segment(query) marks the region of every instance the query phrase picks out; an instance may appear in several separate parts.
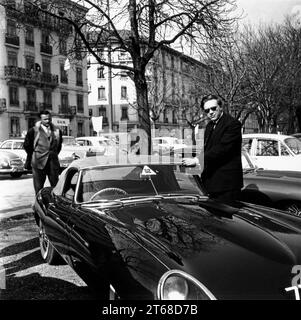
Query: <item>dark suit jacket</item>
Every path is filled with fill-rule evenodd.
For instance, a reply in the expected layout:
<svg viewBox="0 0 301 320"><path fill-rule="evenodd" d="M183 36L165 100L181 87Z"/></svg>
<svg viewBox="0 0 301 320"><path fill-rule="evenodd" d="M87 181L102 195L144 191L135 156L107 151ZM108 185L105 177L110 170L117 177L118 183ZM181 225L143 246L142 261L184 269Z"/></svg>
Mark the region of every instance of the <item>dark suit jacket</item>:
<svg viewBox="0 0 301 320"><path fill-rule="evenodd" d="M213 129L214 124L211 120L206 127L204 137L204 168L202 174L202 181L208 193L220 192L241 189L243 186L243 179L241 157L241 146L242 142L241 123L230 115L224 113L216 125L215 129Z"/></svg>
<svg viewBox="0 0 301 320"><path fill-rule="evenodd" d="M40 122L37 122L35 126L28 131L24 141L24 148L27 154L32 154L31 164L33 168L43 169L45 166L48 160L52 161L52 164L59 169L60 167L58 156L62 146L62 133L59 129L52 125L51 126L51 135L52 136L48 137L44 130L40 126ZM36 136L39 131L38 139L35 141Z"/></svg>

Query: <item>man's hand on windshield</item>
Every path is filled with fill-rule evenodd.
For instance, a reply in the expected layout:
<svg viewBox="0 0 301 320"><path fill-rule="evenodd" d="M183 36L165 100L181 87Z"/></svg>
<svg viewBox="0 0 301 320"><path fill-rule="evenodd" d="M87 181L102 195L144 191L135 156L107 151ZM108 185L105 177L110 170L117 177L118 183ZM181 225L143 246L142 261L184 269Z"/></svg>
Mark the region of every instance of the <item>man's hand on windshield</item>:
<svg viewBox="0 0 301 320"><path fill-rule="evenodd" d="M182 164L187 167L193 167L199 164L199 160L196 158L183 158L182 160Z"/></svg>

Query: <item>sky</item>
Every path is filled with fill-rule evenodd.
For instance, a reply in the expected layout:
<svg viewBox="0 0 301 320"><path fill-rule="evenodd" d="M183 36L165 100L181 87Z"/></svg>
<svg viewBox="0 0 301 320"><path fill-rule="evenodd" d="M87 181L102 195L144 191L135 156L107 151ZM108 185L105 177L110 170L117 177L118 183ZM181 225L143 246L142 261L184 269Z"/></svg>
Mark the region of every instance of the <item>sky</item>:
<svg viewBox="0 0 301 320"><path fill-rule="evenodd" d="M298 13L301 19L301 0L235 0L238 8L238 13L244 11L243 23L249 23L252 25L258 25L261 23L265 24L276 23L281 23L284 19L285 15L294 13Z"/></svg>

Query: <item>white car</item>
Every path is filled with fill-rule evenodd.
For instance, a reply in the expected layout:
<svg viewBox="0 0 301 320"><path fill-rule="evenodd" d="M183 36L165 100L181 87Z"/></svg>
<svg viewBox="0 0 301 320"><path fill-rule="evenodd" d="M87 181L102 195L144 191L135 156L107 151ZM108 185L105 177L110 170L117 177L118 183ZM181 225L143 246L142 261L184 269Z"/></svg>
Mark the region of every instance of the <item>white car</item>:
<svg viewBox="0 0 301 320"><path fill-rule="evenodd" d="M178 139L179 138L166 136L167 137L155 137L152 139L153 149L153 153L156 154L165 154L168 152L174 151L180 149L186 148L189 147Z"/></svg>
<svg viewBox="0 0 301 320"><path fill-rule="evenodd" d="M110 139L104 137L98 136L87 136L83 137L78 137L75 139L77 143L81 146L85 147L90 154L103 155L105 155L107 150L110 143Z"/></svg>
<svg viewBox="0 0 301 320"><path fill-rule="evenodd" d="M243 134L242 138L242 147L246 150L257 167L265 169L278 170L301 171L301 141L293 136L277 134L257 133L252 134Z"/></svg>
<svg viewBox="0 0 301 320"><path fill-rule="evenodd" d="M20 157L24 165L27 155L26 151L24 149L24 138L14 138L12 139L8 139L4 141L0 144L0 149L3 150L12 152L18 156L19 157Z"/></svg>

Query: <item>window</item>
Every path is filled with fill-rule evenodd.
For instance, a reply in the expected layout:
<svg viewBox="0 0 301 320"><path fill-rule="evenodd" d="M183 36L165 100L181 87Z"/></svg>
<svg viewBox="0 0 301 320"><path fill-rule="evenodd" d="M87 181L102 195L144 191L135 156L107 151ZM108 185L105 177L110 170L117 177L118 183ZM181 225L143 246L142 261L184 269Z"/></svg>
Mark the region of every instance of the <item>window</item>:
<svg viewBox="0 0 301 320"><path fill-rule="evenodd" d="M83 86L83 79L82 68L77 67L76 70L76 85L79 86Z"/></svg>
<svg viewBox="0 0 301 320"><path fill-rule="evenodd" d="M16 22L12 20L10 20L8 18L7 23L7 35L12 36L16 36L17 33Z"/></svg>
<svg viewBox="0 0 301 320"><path fill-rule="evenodd" d="M106 98L106 96L105 87L99 87L98 90L98 100L105 100Z"/></svg>
<svg viewBox="0 0 301 320"><path fill-rule="evenodd" d="M13 136L19 136L21 135L20 130L20 119L17 117L11 117L10 122L10 135Z"/></svg>
<svg viewBox="0 0 301 320"><path fill-rule="evenodd" d="M254 140L250 139L246 139L246 138L242 140L242 150L244 150L250 154L252 145L252 141Z"/></svg>
<svg viewBox="0 0 301 320"><path fill-rule="evenodd" d="M26 26L25 33L25 44L30 46L34 46L34 28L29 26Z"/></svg>
<svg viewBox="0 0 301 320"><path fill-rule="evenodd" d="M59 53L62 55L67 55L67 43L65 39L60 39L59 42Z"/></svg>
<svg viewBox="0 0 301 320"><path fill-rule="evenodd" d="M36 102L36 93L35 89L29 88L27 88L27 102L30 104L31 103L35 104Z"/></svg>
<svg viewBox="0 0 301 320"><path fill-rule="evenodd" d="M104 119L106 116L106 108L104 107L100 107L99 110L99 116L103 116Z"/></svg>
<svg viewBox="0 0 301 320"><path fill-rule="evenodd" d="M278 146L278 142L274 140L258 140L258 143L256 152L256 156L279 156Z"/></svg>
<svg viewBox="0 0 301 320"><path fill-rule="evenodd" d="M12 141L8 141L4 142L1 146L1 149L12 149L13 143Z"/></svg>
<svg viewBox="0 0 301 320"><path fill-rule="evenodd" d="M163 112L163 121L164 123L168 123L167 111L166 108Z"/></svg>
<svg viewBox="0 0 301 320"><path fill-rule="evenodd" d="M18 87L14 86L9 86L9 97L10 105L15 106L19 106L19 96Z"/></svg>
<svg viewBox="0 0 301 320"><path fill-rule="evenodd" d="M82 113L84 112L83 99L83 95L81 94L77 94L77 108L78 112L82 112Z"/></svg>
<svg viewBox="0 0 301 320"><path fill-rule="evenodd" d="M67 84L68 82L68 77L67 72L68 71L64 70L64 63L61 63L60 66L60 79L61 83L63 83Z"/></svg>
<svg viewBox="0 0 301 320"><path fill-rule="evenodd" d="M176 112L174 109L172 112L172 120L173 124L177 124L177 121Z"/></svg>
<svg viewBox="0 0 301 320"><path fill-rule="evenodd" d="M34 68L35 58L32 56L26 56L25 59L25 68L28 70L33 70Z"/></svg>
<svg viewBox="0 0 301 320"><path fill-rule="evenodd" d="M52 95L51 91L43 91L43 93L44 107L47 109L52 109Z"/></svg>
<svg viewBox="0 0 301 320"><path fill-rule="evenodd" d="M44 59L42 61L42 69L44 73L49 73L50 75L51 71L51 64L50 60Z"/></svg>
<svg viewBox="0 0 301 320"><path fill-rule="evenodd" d="M46 45L50 45L50 38L49 33L43 31L42 34L42 44Z"/></svg>
<svg viewBox="0 0 301 320"><path fill-rule="evenodd" d="M121 120L128 120L128 107L121 107Z"/></svg>
<svg viewBox="0 0 301 320"><path fill-rule="evenodd" d="M97 70L97 78L104 79L105 78L104 73L104 67L98 67Z"/></svg>
<svg viewBox="0 0 301 320"><path fill-rule="evenodd" d="M121 86L121 99L127 99L127 87L125 86Z"/></svg>
<svg viewBox="0 0 301 320"><path fill-rule="evenodd" d="M68 102L68 93L61 93L61 103L62 107L68 107L69 103Z"/></svg>
<svg viewBox="0 0 301 320"><path fill-rule="evenodd" d="M78 122L78 131L77 135L80 136L84 136L83 125L83 123L82 122Z"/></svg>
<svg viewBox="0 0 301 320"><path fill-rule="evenodd" d="M8 54L8 66L18 66L18 64L17 53L12 51L9 51Z"/></svg>

